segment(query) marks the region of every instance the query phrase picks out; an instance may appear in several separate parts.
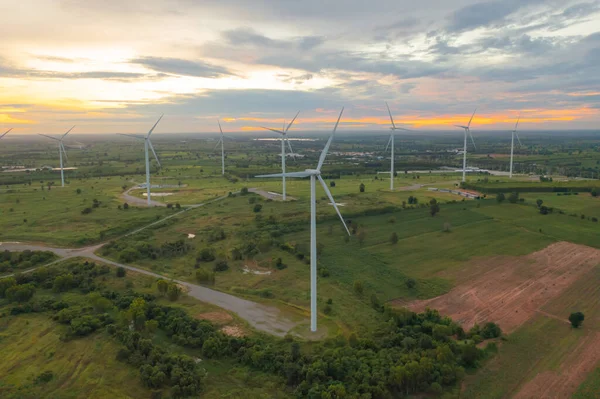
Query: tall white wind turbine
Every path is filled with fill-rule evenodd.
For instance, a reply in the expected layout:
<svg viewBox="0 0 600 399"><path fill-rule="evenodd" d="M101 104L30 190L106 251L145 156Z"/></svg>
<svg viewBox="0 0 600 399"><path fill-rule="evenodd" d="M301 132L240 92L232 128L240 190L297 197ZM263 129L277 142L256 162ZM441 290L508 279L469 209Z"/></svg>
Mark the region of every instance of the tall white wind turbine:
<svg viewBox="0 0 600 399"><path fill-rule="evenodd" d="M1 135L0 134L0 139L1 139L5 136L12 130L14 129L12 128L11 128L5 132Z"/></svg>
<svg viewBox="0 0 600 399"><path fill-rule="evenodd" d="M215 147L215 149L217 148L219 144L221 145L222 161L222 175L226 174L225 173L225 169L224 152L224 136L220 123L219 119L218 122L218 123L221 135L219 140Z"/></svg>
<svg viewBox="0 0 600 399"><path fill-rule="evenodd" d="M255 176L260 177L276 178L285 176L290 177L301 178L310 177L311 191L311 221L310 254L311 302L311 331L315 332L317 329L317 264L316 227L316 180L318 179L341 220L348 234L350 233L333 197L327 185L321 176L321 170L344 110L343 107L333 130L320 156L316 169L307 169L303 172L296 172Z"/></svg>
<svg viewBox="0 0 600 399"><path fill-rule="evenodd" d="M75 126L74 126L70 129L64 134L59 138L43 134L39 134L42 136L58 141L58 144L60 161L61 179L62 187L64 187L64 175L63 154L64 154L65 159L69 160L68 159L65 148L63 144L63 141L66 136L73 130Z"/></svg>
<svg viewBox="0 0 600 399"><path fill-rule="evenodd" d="M281 151L282 173L281 175L282 179L283 190L282 194L284 202L287 199L286 194L286 164L285 145L287 141L291 154L293 151L291 145L287 137L287 133L299 114L300 110L296 115L287 127L285 127L285 121L284 124L284 128L281 130L263 127L262 128L281 134Z"/></svg>
<svg viewBox="0 0 600 399"><path fill-rule="evenodd" d="M462 182L466 182L466 175L467 155L467 136L470 136L472 142L474 147L476 148L476 146L472 135L470 131L470 126L474 116L477 109L478 108L476 108L471 117L469 121L467 126L459 125L454 125L457 127L464 129L464 138L463 161L463 169Z"/></svg>
<svg viewBox="0 0 600 399"><path fill-rule="evenodd" d="M398 130L411 131L408 129L396 127L390 110L387 101L386 106L390 117L391 125L390 129L391 131L390 138L386 147L386 152L391 143L391 163L390 176L391 174L390 181L390 190L393 191L394 189L394 166L395 156L394 152L395 148L394 145L395 131Z"/></svg>
<svg viewBox="0 0 600 399"><path fill-rule="evenodd" d="M510 166L510 172L509 177L512 178L513 176L513 163L514 147L514 143L515 135L521 147L522 144L517 133L517 128L519 123L520 117L520 113L517 120L517 121L513 130L512 131L511 145Z"/></svg>
<svg viewBox="0 0 600 399"><path fill-rule="evenodd" d="M162 118L163 116L162 114L154 125L149 131L146 136L135 134L119 134L119 135L131 137L138 139L144 140L145 158L146 178L147 200L147 205L151 207L151 197L150 174L150 170L149 149L151 150L160 168L161 166L160 162L150 140L150 136Z"/></svg>

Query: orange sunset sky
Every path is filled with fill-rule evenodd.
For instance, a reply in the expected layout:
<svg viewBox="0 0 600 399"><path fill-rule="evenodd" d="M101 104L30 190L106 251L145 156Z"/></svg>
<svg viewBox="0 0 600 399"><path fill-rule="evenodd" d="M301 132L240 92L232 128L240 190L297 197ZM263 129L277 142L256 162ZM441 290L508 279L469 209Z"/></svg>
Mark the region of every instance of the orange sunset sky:
<svg viewBox="0 0 600 399"><path fill-rule="evenodd" d="M298 131L330 129L343 105L347 108L340 129L384 131L390 122L384 102L388 101L397 124L411 129L444 130L466 123L477 106L473 130L509 130L520 113L522 129L597 129L600 121L600 1L505 0L501 1L383 0L376 3L353 0L341 2L264 0L257 2L240 0L222 1L163 0L129 1L22 0L18 2L0 1L0 99L0 129L14 128L14 134L59 133L77 124L76 133L129 133L146 131L162 112L166 116L156 132L216 132L218 117L227 131L249 131L265 125L277 128L301 111L294 128Z"/></svg>

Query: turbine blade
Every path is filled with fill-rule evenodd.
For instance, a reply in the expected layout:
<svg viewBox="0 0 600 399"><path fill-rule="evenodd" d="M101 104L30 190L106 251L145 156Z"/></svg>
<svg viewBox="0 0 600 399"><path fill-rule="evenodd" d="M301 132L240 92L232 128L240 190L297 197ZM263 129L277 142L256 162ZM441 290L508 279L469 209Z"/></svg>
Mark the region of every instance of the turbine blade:
<svg viewBox="0 0 600 399"><path fill-rule="evenodd" d="M154 155L157 162L160 168L161 167L162 167L158 157L150 140L148 138L148 143L151 150Z"/></svg>
<svg viewBox="0 0 600 399"><path fill-rule="evenodd" d="M117 135L125 136L130 137L132 137L138 139L144 139L145 137L141 135L131 134L117 133Z"/></svg>
<svg viewBox="0 0 600 399"><path fill-rule="evenodd" d="M414 131L413 130L405 128L396 128L396 130L410 131Z"/></svg>
<svg viewBox="0 0 600 399"><path fill-rule="evenodd" d="M476 108L473 113L471 117L467 126L469 129L470 127L470 125L477 110L477 108Z"/></svg>
<svg viewBox="0 0 600 399"><path fill-rule="evenodd" d="M282 135L285 135L285 132L283 130L279 130L265 127L261 126L261 128L272 131L278 133Z"/></svg>
<svg viewBox="0 0 600 399"><path fill-rule="evenodd" d="M388 142L386 146L385 150L386 152L388 148L391 143L392 138L391 134L388 141Z"/></svg>
<svg viewBox="0 0 600 399"><path fill-rule="evenodd" d="M72 127L72 128L67 131L64 135L63 134L61 138L60 138L61 140L75 128L75 126Z"/></svg>
<svg viewBox="0 0 600 399"><path fill-rule="evenodd" d="M0 136L0 139L4 137L6 135L11 131L14 129L12 128L9 129L4 133Z"/></svg>
<svg viewBox="0 0 600 399"><path fill-rule="evenodd" d="M60 141L60 139L55 137L44 134L37 134L41 136L42 136L55 140Z"/></svg>
<svg viewBox="0 0 600 399"><path fill-rule="evenodd" d="M344 108L342 108L336 123L332 132L322 152L317 166L317 170L321 171L320 170L324 162L328 152L330 146L332 142L339 123L344 110Z"/></svg>
<svg viewBox="0 0 600 399"><path fill-rule="evenodd" d="M517 121L515 125L515 129L514 127L515 133L516 131L520 120L520 116L522 115L519 114Z"/></svg>
<svg viewBox="0 0 600 399"><path fill-rule="evenodd" d="M311 176L311 175L315 173L308 171L302 171L304 172L299 172L281 173L277 174L259 175L253 177L258 178L276 178L285 176L286 177L291 177L302 178Z"/></svg>
<svg viewBox="0 0 600 399"><path fill-rule="evenodd" d="M470 129L467 129L468 132L474 147L476 150L476 145L474 141L474 139L471 133Z"/></svg>
<svg viewBox="0 0 600 399"><path fill-rule="evenodd" d="M216 148L220 145L218 144L221 144L222 139L221 137L215 146L214 149L218 149Z"/></svg>
<svg viewBox="0 0 600 399"><path fill-rule="evenodd" d="M522 144L518 135L515 129L515 135L519 143L519 146L522 146Z"/></svg>
<svg viewBox="0 0 600 399"><path fill-rule="evenodd" d="M459 125L453 125L456 127L464 129L468 129L468 128L467 126Z"/></svg>
<svg viewBox="0 0 600 399"><path fill-rule="evenodd" d="M286 141L288 145L289 151L290 149L290 153L293 153L293 150L289 139L286 136Z"/></svg>
<svg viewBox="0 0 600 399"><path fill-rule="evenodd" d="M147 135L146 138L149 138L152 133L164 115L165 114L161 114L161 115L157 121L154 125L150 130Z"/></svg>
<svg viewBox="0 0 600 399"><path fill-rule="evenodd" d="M350 236L350 232L344 220L330 191L325 182L319 174L318 178L322 186L330 201L339 217L347 232Z"/></svg>
<svg viewBox="0 0 600 399"><path fill-rule="evenodd" d="M285 131L287 134L287 132L293 124L299 114L300 111L298 111L298 112L290 123L287 127L286 129L285 127Z"/></svg>
<svg viewBox="0 0 600 399"><path fill-rule="evenodd" d="M395 126L393 118L390 110L389 107L388 103L386 101L386 105L390 118L393 128L396 129L396 126Z"/></svg>
<svg viewBox="0 0 600 399"><path fill-rule="evenodd" d="M218 118L218 124L220 131L221 135L223 135L223 132L220 124L220 120Z"/></svg>

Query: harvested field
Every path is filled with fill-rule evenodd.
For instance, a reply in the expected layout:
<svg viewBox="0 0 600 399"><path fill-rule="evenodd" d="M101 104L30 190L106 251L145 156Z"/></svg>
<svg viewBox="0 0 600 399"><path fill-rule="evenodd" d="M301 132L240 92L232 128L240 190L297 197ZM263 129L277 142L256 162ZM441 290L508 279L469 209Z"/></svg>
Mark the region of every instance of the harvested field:
<svg viewBox="0 0 600 399"><path fill-rule="evenodd" d="M577 390L580 384L584 381L586 377L598 364L600 357L600 333L596 332L592 332L584 338L579 341L581 341L575 350L570 353L561 365L560 369L556 371L548 371L537 374L532 380L525 384L513 398L515 399L562 398L570 398Z"/></svg>
<svg viewBox="0 0 600 399"><path fill-rule="evenodd" d="M600 250L585 246L564 242L557 242L540 251L521 257L497 257L490 259L479 260L455 280L464 282L446 294L427 300L415 301L407 304L397 300L395 304L405 306L414 311L420 312L427 308L432 308L462 324L466 328L489 321L496 322L506 332L511 332L538 313L545 313L541 309L548 301L558 296L581 276L600 263Z"/></svg>
<svg viewBox="0 0 600 399"><path fill-rule="evenodd" d="M234 319L231 315L225 312L216 311L214 312L202 313L195 316L197 319L210 321L212 323L218 325L224 325L229 323Z"/></svg>

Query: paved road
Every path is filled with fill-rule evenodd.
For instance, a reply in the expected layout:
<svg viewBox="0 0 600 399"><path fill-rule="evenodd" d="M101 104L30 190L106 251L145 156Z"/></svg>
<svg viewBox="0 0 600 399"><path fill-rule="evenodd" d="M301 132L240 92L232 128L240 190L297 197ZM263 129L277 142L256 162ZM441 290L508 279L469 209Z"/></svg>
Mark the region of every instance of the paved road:
<svg viewBox="0 0 600 399"><path fill-rule="evenodd" d="M201 301L212 304L235 313L241 318L245 320L256 329L277 336L284 336L298 324L282 316L280 310L274 307L260 304L202 286L183 281L173 280L177 283L187 288L187 294ZM82 257L119 267L154 277L170 280L170 278L146 270L120 263L98 256L94 253L105 244L100 244L92 246L74 249L49 247L39 244L33 244L14 242L0 242L0 250L21 251L27 250L48 251L54 252L62 260L77 257ZM151 224L127 234L131 235L180 214L205 205L205 203L192 206ZM221 197L209 202L217 201L227 197ZM25 273L35 270L30 268Z"/></svg>

